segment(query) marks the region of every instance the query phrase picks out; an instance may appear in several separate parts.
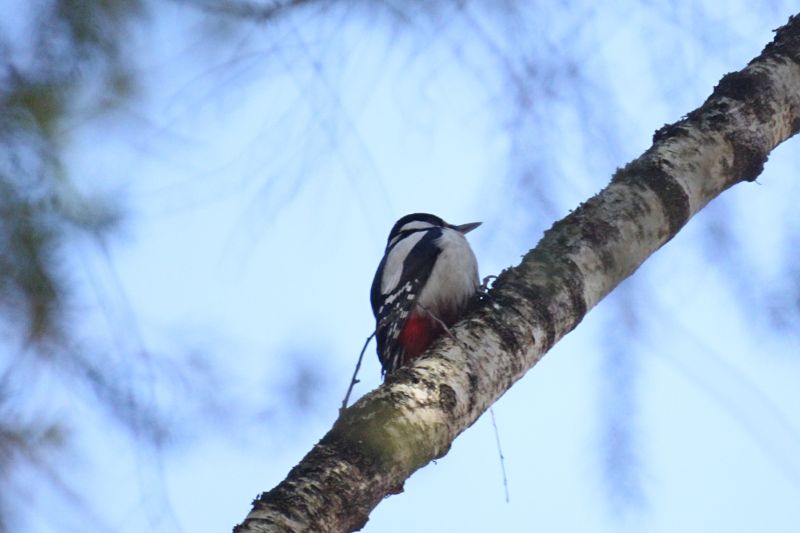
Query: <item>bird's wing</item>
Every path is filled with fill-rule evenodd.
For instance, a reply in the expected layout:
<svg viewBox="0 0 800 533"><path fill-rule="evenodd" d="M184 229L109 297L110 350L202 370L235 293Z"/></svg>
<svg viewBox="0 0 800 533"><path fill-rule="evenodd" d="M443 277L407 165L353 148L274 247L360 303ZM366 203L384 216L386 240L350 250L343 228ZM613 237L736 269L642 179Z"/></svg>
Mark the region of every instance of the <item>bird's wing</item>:
<svg viewBox="0 0 800 533"><path fill-rule="evenodd" d="M438 229L425 230L401 262L397 261L398 257L391 255L403 253L403 247L395 246L387 251L372 285L371 301L376 320L376 334L379 358L386 376L404 364L404 351L398 340L405 323L413 309L422 287L430 275L441 249L435 244L442 232Z"/></svg>

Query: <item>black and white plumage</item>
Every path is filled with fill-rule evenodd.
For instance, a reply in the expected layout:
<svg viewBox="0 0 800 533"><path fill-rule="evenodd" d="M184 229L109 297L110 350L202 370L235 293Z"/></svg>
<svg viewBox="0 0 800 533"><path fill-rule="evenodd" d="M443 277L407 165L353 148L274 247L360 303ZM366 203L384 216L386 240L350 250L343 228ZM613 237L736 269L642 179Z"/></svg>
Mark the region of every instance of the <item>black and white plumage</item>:
<svg viewBox="0 0 800 533"><path fill-rule="evenodd" d="M423 353L434 339L444 330L443 325L450 326L458 320L479 287L478 267L475 256L464 235L479 226L480 222L453 226L433 214L415 213L403 217L397 221L390 232L385 252L374 278L371 290L371 302L376 321L377 347L383 375L387 376Z"/></svg>

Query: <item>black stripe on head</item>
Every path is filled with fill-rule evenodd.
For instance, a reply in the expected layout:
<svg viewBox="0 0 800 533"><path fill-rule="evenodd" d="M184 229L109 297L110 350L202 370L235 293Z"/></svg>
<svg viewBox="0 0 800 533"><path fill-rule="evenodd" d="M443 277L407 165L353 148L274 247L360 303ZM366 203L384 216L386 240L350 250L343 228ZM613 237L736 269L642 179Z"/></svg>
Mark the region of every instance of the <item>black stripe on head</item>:
<svg viewBox="0 0 800 533"><path fill-rule="evenodd" d="M387 241L387 250L392 240L402 233L406 233L410 234L424 229L411 230L405 232L401 229L406 225L412 222L424 222L436 227L442 227L446 226L445 221L438 216L426 213L414 213L403 216L395 223L390 232Z"/></svg>

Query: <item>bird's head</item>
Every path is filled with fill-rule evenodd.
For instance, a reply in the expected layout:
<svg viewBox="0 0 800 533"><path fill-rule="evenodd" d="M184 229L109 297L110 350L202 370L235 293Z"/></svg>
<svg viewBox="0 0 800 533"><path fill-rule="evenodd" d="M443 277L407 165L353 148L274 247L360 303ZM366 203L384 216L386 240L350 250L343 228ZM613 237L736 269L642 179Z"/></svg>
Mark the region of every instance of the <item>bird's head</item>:
<svg viewBox="0 0 800 533"><path fill-rule="evenodd" d="M434 228L449 228L465 234L480 226L482 222L475 222L458 225L449 224L439 217L435 215L426 213L413 213L401 217L393 226L389 234L387 245L390 246L394 242L412 232L423 231Z"/></svg>

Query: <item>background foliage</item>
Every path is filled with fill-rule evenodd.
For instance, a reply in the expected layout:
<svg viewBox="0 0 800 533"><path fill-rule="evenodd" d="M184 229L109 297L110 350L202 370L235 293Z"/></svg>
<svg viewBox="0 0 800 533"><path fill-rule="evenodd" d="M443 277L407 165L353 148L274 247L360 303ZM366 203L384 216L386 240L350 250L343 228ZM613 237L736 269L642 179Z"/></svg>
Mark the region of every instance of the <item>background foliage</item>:
<svg viewBox="0 0 800 533"><path fill-rule="evenodd" d="M8 531L121 530L191 530L232 526L243 517L252 496L276 483L333 420L358 347L372 326L366 294L387 228L403 213L428 209L458 223L481 217L486 223L474 240L484 274L497 273L535 243L544 228L605 185L613 171L645 149L654 130L699 105L724 73L743 67L795 8L791 2L687 3L628 1L601 7L591 2L368 1L204 2L5 0L0 28L0 435L0 526ZM445 461L414 476L406 493L380 506L367 527L379 531L457 527L483 531L481 518L458 515L465 505L506 528L641 530L792 529L800 483L797 374L800 297L797 149L792 141L774 154L758 186L738 187L703 212L679 237L623 285L496 407L511 477L511 504L504 506L491 432L480 424L461 438ZM365 368L361 392L379 382L373 360ZM559 516L558 511L590 508L583 518Z"/></svg>

